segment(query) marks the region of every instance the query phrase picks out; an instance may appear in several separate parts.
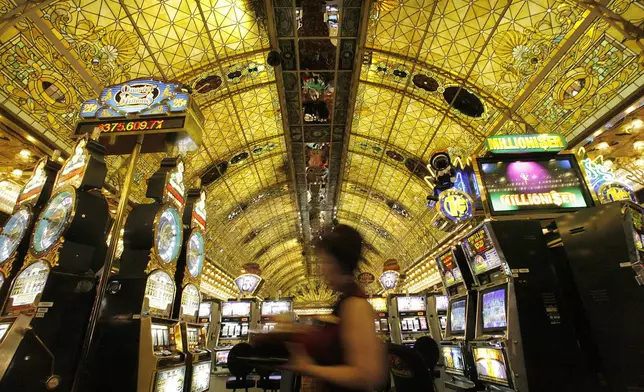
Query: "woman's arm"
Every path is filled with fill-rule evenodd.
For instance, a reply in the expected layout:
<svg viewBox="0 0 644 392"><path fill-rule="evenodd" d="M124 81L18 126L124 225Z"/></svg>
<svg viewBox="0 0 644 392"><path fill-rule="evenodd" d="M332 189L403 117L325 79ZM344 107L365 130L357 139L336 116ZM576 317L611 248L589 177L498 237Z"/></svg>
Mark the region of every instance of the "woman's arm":
<svg viewBox="0 0 644 392"><path fill-rule="evenodd" d="M346 365L332 366L320 366L315 364L301 352L294 352L296 358L294 362L295 368L304 374L347 388L371 390L380 385L386 375L383 345L376 336L374 325L373 310L367 301L359 298L348 298L342 305L340 310L341 324L341 336Z"/></svg>

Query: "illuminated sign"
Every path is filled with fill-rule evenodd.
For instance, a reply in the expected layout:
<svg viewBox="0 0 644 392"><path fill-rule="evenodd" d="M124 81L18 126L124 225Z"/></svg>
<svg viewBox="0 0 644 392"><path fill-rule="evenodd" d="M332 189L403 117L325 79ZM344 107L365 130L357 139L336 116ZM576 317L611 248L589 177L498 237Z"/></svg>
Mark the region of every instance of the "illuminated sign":
<svg viewBox="0 0 644 392"><path fill-rule="evenodd" d="M362 284L370 284L374 282L375 280L375 276L372 274L368 272L362 272L364 273L360 273L357 278L358 282Z"/></svg>
<svg viewBox="0 0 644 392"><path fill-rule="evenodd" d="M188 108L190 98L188 93L182 92L178 85L171 83L166 83L158 81L141 79L118 85L110 86L104 89L99 98L86 101L80 107L80 117L84 119L96 118L100 119L124 117L131 114L147 115L164 114L185 112Z"/></svg>
<svg viewBox="0 0 644 392"><path fill-rule="evenodd" d="M206 230L206 192L202 191L199 199L194 205L191 219L191 227L193 228L197 226L201 228L202 230Z"/></svg>
<svg viewBox="0 0 644 392"><path fill-rule="evenodd" d="M637 202L634 192L628 187L622 183L614 182L607 182L598 187L597 194L598 198L600 202L604 204L609 203L616 201L621 201L625 200L628 201Z"/></svg>
<svg viewBox="0 0 644 392"><path fill-rule="evenodd" d="M86 138L81 138L76 144L73 155L68 158L59 173L56 181L55 190L62 186L69 183L73 186L78 187L81 181L88 163L89 153L86 148L87 142Z"/></svg>
<svg viewBox="0 0 644 392"><path fill-rule="evenodd" d="M20 193L16 202L16 205L21 205L27 201L35 198L40 194L47 179L47 175L45 170L45 166L47 162L47 158L42 158L37 164L32 175L27 182Z"/></svg>
<svg viewBox="0 0 644 392"><path fill-rule="evenodd" d="M181 303L182 309L182 314L191 316L196 317L199 310L200 302L201 298L200 297L199 291L195 285L189 284L184 289L182 293Z"/></svg>
<svg viewBox="0 0 644 392"><path fill-rule="evenodd" d="M439 200L436 207L440 213L450 220L458 222L469 218L472 216L473 208L473 203L470 197L465 193L456 189L448 189L448 190L441 192L439 196Z"/></svg>
<svg viewBox="0 0 644 392"><path fill-rule="evenodd" d="M183 206L185 201L184 197L185 195L185 187L183 181L184 165L182 161L179 161L176 167L170 174L166 187L165 201L171 201L175 203L180 210Z"/></svg>
<svg viewBox="0 0 644 392"><path fill-rule="evenodd" d="M381 284L385 290L392 290L395 288L400 275L398 271L388 270L390 271L387 271L383 272L379 279L379 280Z"/></svg>
<svg viewBox="0 0 644 392"><path fill-rule="evenodd" d="M483 187L491 213L504 213L526 211L556 210L587 207L592 203L576 163L575 157L571 155L560 155L554 158L538 158L525 161L513 160L499 161L493 158L482 159L478 160Z"/></svg>
<svg viewBox="0 0 644 392"><path fill-rule="evenodd" d="M259 285L262 279L260 276L253 274L243 274L235 279L235 283L239 290L243 294L253 294Z"/></svg>
<svg viewBox="0 0 644 392"><path fill-rule="evenodd" d="M118 120L104 121L82 122L78 122L75 132L76 137L86 134L91 134L95 131L99 131L102 133L118 134L119 136L136 134L145 131L146 134L151 133L165 133L171 131L179 131L183 129L186 123L186 116L177 116L169 117L166 116L162 117L158 117L133 120Z"/></svg>
<svg viewBox="0 0 644 392"><path fill-rule="evenodd" d="M557 134L527 134L523 135L519 134L517 135L501 135L491 136L486 138L486 146L489 151L496 154L507 153L522 153L545 152L556 152L564 150L567 145L565 138Z"/></svg>

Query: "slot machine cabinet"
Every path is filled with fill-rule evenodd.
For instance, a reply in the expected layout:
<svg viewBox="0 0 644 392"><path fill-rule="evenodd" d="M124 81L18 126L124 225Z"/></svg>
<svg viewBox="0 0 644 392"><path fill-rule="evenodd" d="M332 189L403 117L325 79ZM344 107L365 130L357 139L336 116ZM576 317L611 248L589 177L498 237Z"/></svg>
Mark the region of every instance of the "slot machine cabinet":
<svg viewBox="0 0 644 392"><path fill-rule="evenodd" d="M571 318L562 310L557 278L554 272L540 222L533 220L515 221L493 221L484 223L465 236L462 243L477 290L475 336L469 345L477 371L478 379L488 390L503 391L514 391L597 390L591 375L586 370L584 357L579 349Z"/></svg>
<svg viewBox="0 0 644 392"><path fill-rule="evenodd" d="M374 320L376 333L383 341L387 342L391 342L391 330L389 320L389 311L388 302L386 297L370 297L366 299L371 305L373 309L375 314L375 318Z"/></svg>
<svg viewBox="0 0 644 392"><path fill-rule="evenodd" d="M101 192L107 170L104 158L104 147L92 140L81 138L75 146L74 152L65 162L58 174L49 200L43 208L35 222L28 251L22 267L14 279L0 318L0 329L5 331L0 344L0 391L35 391L47 388L63 391L69 390L73 381L95 296L95 274L102 266L106 252L105 238L109 217L107 201Z"/></svg>
<svg viewBox="0 0 644 392"><path fill-rule="evenodd" d="M644 388L644 339L642 333L644 322L644 245L644 208L630 202L614 202L583 210L557 218L556 223L563 245L564 256L557 266L559 275L567 278L566 293L573 304L572 308L580 311L576 316L577 328L586 333L587 339L583 340L584 346L607 382L610 391L629 391Z"/></svg>
<svg viewBox="0 0 644 392"><path fill-rule="evenodd" d="M198 322L206 327L207 333L207 348L212 351L216 344L219 332L220 318L220 311L221 301L214 299L209 299L201 302L199 310Z"/></svg>
<svg viewBox="0 0 644 392"><path fill-rule="evenodd" d="M458 390L473 390L479 385L474 363L471 353L468 348L468 343L474 338L475 332L477 292L473 289L476 285L461 245L450 245L447 250L436 257L436 261L446 293L446 303L440 304L447 309L443 311L445 315L445 328L441 344L441 351L443 355L444 367L446 375L445 384L447 388Z"/></svg>
<svg viewBox="0 0 644 392"><path fill-rule="evenodd" d="M280 315L288 314L292 312L292 298L283 298L272 300L266 300L261 302L260 307L260 329L267 332L273 330L279 320Z"/></svg>
<svg viewBox="0 0 644 392"><path fill-rule="evenodd" d="M182 350L186 357L186 367L184 387L185 392L203 392L209 390L211 368L212 364L210 351L207 347L207 326L198 322L199 310L201 304L200 281L205 261L206 199L206 193L200 189L192 189L187 192L185 209L183 213L184 233L184 241L175 272L175 281L180 288L174 300L173 319L179 319L183 345Z"/></svg>
<svg viewBox="0 0 644 392"><path fill-rule="evenodd" d="M237 300L222 302L221 313L221 324L218 342L216 349L217 351L228 350L237 343L248 342L248 337L250 329L257 323L257 306L254 300L248 299Z"/></svg>
<svg viewBox="0 0 644 392"><path fill-rule="evenodd" d="M146 197L155 200L151 203L134 206L128 216L124 228L124 246L118 273L109 278L102 311L98 321L80 390L104 392L113 391L163 392L183 390L186 374L185 356L180 322L171 318L176 291L174 276L183 241L182 213L184 208L183 163L179 158L163 158L159 168L148 180Z"/></svg>
<svg viewBox="0 0 644 392"><path fill-rule="evenodd" d="M425 294L427 295L428 311L428 315L431 333L433 338L438 341L444 339L447 325L447 320L448 298L447 296L441 293L430 293Z"/></svg>
<svg viewBox="0 0 644 392"><path fill-rule="evenodd" d="M419 337L429 335L429 328L427 320L427 306L426 297L422 295L394 295L390 297L389 307L394 316L391 324L394 343L406 345L411 347Z"/></svg>
<svg viewBox="0 0 644 392"><path fill-rule="evenodd" d="M32 175L20 192L16 201L12 214L5 223L0 232L0 306L5 302L9 289L14 278L23 265L24 259L28 252L31 234L33 230L35 219L40 213L50 197L57 173L61 165L45 157L36 163Z"/></svg>

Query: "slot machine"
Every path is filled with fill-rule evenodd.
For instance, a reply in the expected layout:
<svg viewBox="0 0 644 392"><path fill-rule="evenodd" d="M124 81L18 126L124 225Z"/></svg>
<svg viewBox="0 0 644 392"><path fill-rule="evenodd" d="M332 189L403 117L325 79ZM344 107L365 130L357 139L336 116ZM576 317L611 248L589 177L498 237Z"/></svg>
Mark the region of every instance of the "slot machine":
<svg viewBox="0 0 644 392"><path fill-rule="evenodd" d="M436 261L446 293L445 315L445 330L441 343L441 351L443 355L445 372L447 376L445 382L446 387L457 390L471 390L477 387L477 376L467 344L474 336L477 292L473 290L474 281L462 249L460 245L452 245L444 252L436 257Z"/></svg>
<svg viewBox="0 0 644 392"><path fill-rule="evenodd" d="M232 347L237 343L248 342L249 338L249 331L257 322L257 306L255 301L250 299L241 299L222 302L221 307L221 320L218 340L215 349L215 364L218 369L223 369L227 368L227 361L228 355Z"/></svg>
<svg viewBox="0 0 644 392"><path fill-rule="evenodd" d="M586 360L579 349L571 318L562 309L562 301L540 222L532 220L515 221L493 221L484 223L465 236L462 243L477 291L476 302L475 333L468 345L472 355L478 379L488 390L511 391L596 390L584 364ZM448 330L453 326L454 309L449 309ZM451 308L458 303L450 301Z"/></svg>
<svg viewBox="0 0 644 392"><path fill-rule="evenodd" d="M183 338L180 322L171 318L176 289L174 276L183 241L182 214L184 207L183 162L178 158L163 158L159 168L148 180L146 197L153 199L152 203L135 205L128 215L124 228L124 246L118 273L109 278L102 311L98 321L81 390L105 392L118 390L145 392L183 391L186 374L186 356L183 350Z"/></svg>
<svg viewBox="0 0 644 392"><path fill-rule="evenodd" d="M173 319L177 319L181 322L180 326L183 346L182 350L186 357L186 366L184 388L185 392L203 392L210 389L210 376L212 363L210 351L207 347L207 326L198 322L198 314L201 303L200 284L200 278L205 262L206 200L206 193L200 189L192 189L187 192L185 206L183 214L184 232L184 241L175 272L175 281L180 288L174 300Z"/></svg>
<svg viewBox="0 0 644 392"><path fill-rule="evenodd" d="M447 325L447 320L448 298L446 295L434 293L427 293L428 311L428 317L431 319L436 318L436 326L432 326L432 321L430 321L430 328L432 331L432 337L435 337L437 341L444 339Z"/></svg>
<svg viewBox="0 0 644 392"><path fill-rule="evenodd" d="M419 295L412 296L398 295L390 296L390 308L398 320L393 322L394 328L398 330L392 330L394 343L412 346L419 337L429 335L429 329L426 315L427 309L426 297Z"/></svg>
<svg viewBox="0 0 644 392"><path fill-rule="evenodd" d="M389 321L389 312L387 302L387 298L383 297L370 297L366 299L371 305L375 313L375 327L376 333L383 341L387 342L391 342L391 331Z"/></svg>
<svg viewBox="0 0 644 392"><path fill-rule="evenodd" d="M81 138L75 146L74 152L65 162L58 174L49 200L40 213L34 225L28 252L20 271L16 274L0 317L0 329L4 331L0 344L0 391L31 391L48 389L69 390L73 381L96 292L95 275L103 264L106 250L105 239L109 219L108 204L101 191L107 171L104 159L104 147L92 140Z"/></svg>
<svg viewBox="0 0 644 392"><path fill-rule="evenodd" d="M57 171L61 168L59 164L45 157L38 161L34 168L33 173L20 192L16 201L12 214L5 223L0 233L0 306L4 303L13 279L21 268L29 248L30 238L36 218L40 213L50 197Z"/></svg>
<svg viewBox="0 0 644 392"><path fill-rule="evenodd" d="M207 331L207 348L212 352L216 344L219 331L219 322L220 300L209 299L208 300L202 301L199 308L198 322L204 325Z"/></svg>
<svg viewBox="0 0 644 392"><path fill-rule="evenodd" d="M267 332L272 330L276 327L277 320L280 315L288 314L292 312L292 298L282 298L284 299L268 300L263 301L260 306L260 329Z"/></svg>
<svg viewBox="0 0 644 392"><path fill-rule="evenodd" d="M557 272L566 279L566 292L574 310L578 310L576 326L587 338L580 340L611 391L629 391L644 388L644 338L641 331L644 320L644 209L635 203L623 201L600 205L558 218L556 223L563 246L555 249L563 250L564 257L559 260Z"/></svg>

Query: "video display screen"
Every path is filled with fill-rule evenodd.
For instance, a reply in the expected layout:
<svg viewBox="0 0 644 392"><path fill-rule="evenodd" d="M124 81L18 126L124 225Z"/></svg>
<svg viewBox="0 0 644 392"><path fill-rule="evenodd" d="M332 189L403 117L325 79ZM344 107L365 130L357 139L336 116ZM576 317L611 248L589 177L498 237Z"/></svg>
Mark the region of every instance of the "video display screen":
<svg viewBox="0 0 644 392"><path fill-rule="evenodd" d="M251 302L243 302L235 301L233 302L226 302L222 303L222 317L250 317L251 309Z"/></svg>
<svg viewBox="0 0 644 392"><path fill-rule="evenodd" d="M32 264L27 267L16 277L11 290L10 297L12 300L10 310L16 307L33 304L36 302L36 298L43 292L49 273L49 268L46 262L40 261Z"/></svg>
<svg viewBox="0 0 644 392"><path fill-rule="evenodd" d="M482 316L483 330L503 329L507 327L506 304L506 288L499 288L491 291L483 292L481 299Z"/></svg>
<svg viewBox="0 0 644 392"><path fill-rule="evenodd" d="M442 346L442 352L444 360L444 365L447 372L453 373L464 374L464 363L462 351L461 347L451 346Z"/></svg>
<svg viewBox="0 0 644 392"><path fill-rule="evenodd" d="M447 317L445 316L439 316L440 329L445 330L447 326Z"/></svg>
<svg viewBox="0 0 644 392"><path fill-rule="evenodd" d="M425 311L426 309L425 297L421 296L406 296L402 297L396 297L399 312L408 312L421 311Z"/></svg>
<svg viewBox="0 0 644 392"><path fill-rule="evenodd" d="M211 362L207 361L193 365L193 370L191 384L190 392L202 392L208 390L210 386Z"/></svg>
<svg viewBox="0 0 644 392"><path fill-rule="evenodd" d="M502 384L508 385L508 377L507 368L503 353L500 349L490 348L478 348L474 347L473 352L474 359L479 379Z"/></svg>
<svg viewBox="0 0 644 392"><path fill-rule="evenodd" d="M486 250L493 248L492 240L489 234L486 226L483 226L478 229L466 237L463 243L465 249L468 255L471 256L482 253Z"/></svg>
<svg viewBox="0 0 644 392"><path fill-rule="evenodd" d="M12 323L0 323L0 342L1 342L4 336L12 325Z"/></svg>
<svg viewBox="0 0 644 392"><path fill-rule="evenodd" d="M448 297L444 295L438 295L440 296L435 296L436 306L436 310L437 312L442 311L447 311L448 307Z"/></svg>
<svg viewBox="0 0 644 392"><path fill-rule="evenodd" d="M450 333L462 333L465 331L466 317L466 299L455 301L451 304L450 319Z"/></svg>
<svg viewBox="0 0 644 392"><path fill-rule="evenodd" d="M226 365L227 361L230 350L224 350L222 351L216 351L215 354L215 362L217 366Z"/></svg>
<svg viewBox="0 0 644 392"><path fill-rule="evenodd" d="M422 316L417 317L407 317L401 318L401 328L402 332L410 332L427 331L428 329L426 318Z"/></svg>
<svg viewBox="0 0 644 392"><path fill-rule="evenodd" d="M145 296L149 301L149 305L151 313L163 316L169 316L171 309L171 305L174 299L175 291L175 286L173 278L169 274L164 271L159 270L150 274L147 281L145 291Z"/></svg>
<svg viewBox="0 0 644 392"><path fill-rule="evenodd" d="M574 156L557 156L559 157L525 160L499 161L499 159L478 159L480 175L487 195L487 199L492 213L529 212L587 207L591 202L581 173L574 162Z"/></svg>
<svg viewBox="0 0 644 392"><path fill-rule="evenodd" d="M454 254L451 249L449 251L437 257L437 263L443 274L446 287L451 286L462 281L462 276L461 272L459 268L456 264Z"/></svg>
<svg viewBox="0 0 644 392"><path fill-rule="evenodd" d="M154 389L154 392L172 392L183 391L184 385L185 374L186 366L181 366L179 367L173 368L165 370L159 370L157 373L157 377Z"/></svg>
<svg viewBox="0 0 644 392"><path fill-rule="evenodd" d="M476 275L486 272L500 266L502 262L495 248L493 248L480 254L478 254L473 257L472 268Z"/></svg>
<svg viewBox="0 0 644 392"><path fill-rule="evenodd" d="M290 312L291 310L291 301L283 300L279 301L265 301L261 303L261 316L268 316L277 315Z"/></svg>
<svg viewBox="0 0 644 392"><path fill-rule="evenodd" d="M386 298L382 297L370 297L372 298L367 298L368 301L371 305L375 312L387 312L388 310Z"/></svg>
<svg viewBox="0 0 644 392"><path fill-rule="evenodd" d="M201 318L210 318L212 306L212 302L201 302L199 306L198 317Z"/></svg>

